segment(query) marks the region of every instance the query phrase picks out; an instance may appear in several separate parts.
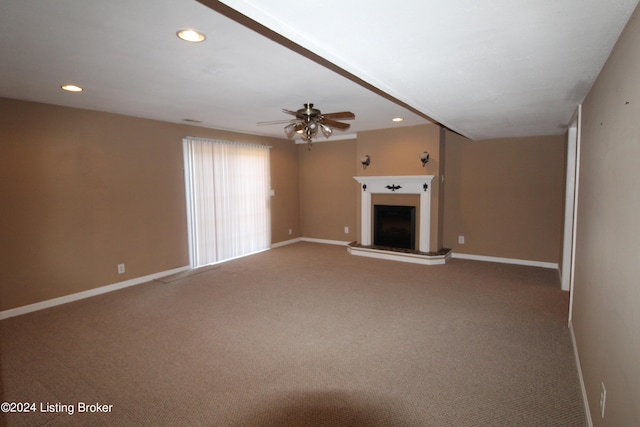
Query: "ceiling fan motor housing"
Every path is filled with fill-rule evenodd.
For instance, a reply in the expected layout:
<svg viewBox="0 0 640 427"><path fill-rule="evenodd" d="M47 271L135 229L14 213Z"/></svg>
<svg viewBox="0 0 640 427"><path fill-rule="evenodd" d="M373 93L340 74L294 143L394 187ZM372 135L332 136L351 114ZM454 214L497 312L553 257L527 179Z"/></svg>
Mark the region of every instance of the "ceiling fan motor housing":
<svg viewBox="0 0 640 427"><path fill-rule="evenodd" d="M303 109L299 109L297 112L296 117L307 122L320 120L321 116L321 111L317 109L313 108L313 103L306 103Z"/></svg>

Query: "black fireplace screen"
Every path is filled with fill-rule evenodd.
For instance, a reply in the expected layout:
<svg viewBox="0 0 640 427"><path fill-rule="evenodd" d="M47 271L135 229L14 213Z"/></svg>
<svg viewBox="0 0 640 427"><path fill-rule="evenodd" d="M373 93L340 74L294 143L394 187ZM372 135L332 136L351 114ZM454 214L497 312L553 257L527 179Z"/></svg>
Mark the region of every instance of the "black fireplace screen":
<svg viewBox="0 0 640 427"><path fill-rule="evenodd" d="M404 206L374 205L374 245L415 250L415 217L416 208L412 206Z"/></svg>

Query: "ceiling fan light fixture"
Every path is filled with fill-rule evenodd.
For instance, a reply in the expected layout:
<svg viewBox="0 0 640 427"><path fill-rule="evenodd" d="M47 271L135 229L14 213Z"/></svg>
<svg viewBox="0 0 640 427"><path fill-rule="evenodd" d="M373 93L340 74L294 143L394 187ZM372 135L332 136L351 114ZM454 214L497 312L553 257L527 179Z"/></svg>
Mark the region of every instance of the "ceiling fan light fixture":
<svg viewBox="0 0 640 427"><path fill-rule="evenodd" d="M290 140L294 135L296 132L300 132L300 130L297 130L297 123L292 123L284 127L285 133Z"/></svg>
<svg viewBox="0 0 640 427"><path fill-rule="evenodd" d="M323 124L322 123L320 127L323 134L326 138L328 138L332 135L333 129L326 125Z"/></svg>
<svg viewBox="0 0 640 427"><path fill-rule="evenodd" d="M318 131L318 127L316 123L312 122L304 128L304 133L305 137L309 140L316 135Z"/></svg>

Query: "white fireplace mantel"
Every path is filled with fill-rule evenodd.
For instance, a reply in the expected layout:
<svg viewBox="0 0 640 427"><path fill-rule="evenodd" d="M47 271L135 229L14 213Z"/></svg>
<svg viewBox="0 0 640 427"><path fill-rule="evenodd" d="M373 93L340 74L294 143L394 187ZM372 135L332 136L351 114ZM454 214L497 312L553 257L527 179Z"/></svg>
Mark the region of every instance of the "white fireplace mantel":
<svg viewBox="0 0 640 427"><path fill-rule="evenodd" d="M418 251L428 253L430 250L430 231L431 201L431 185L434 175L418 175L414 176L360 176L353 178L361 184L361 245L368 246L372 244L372 230L371 215L372 209L371 194L420 194L420 214L419 223L420 223L419 244Z"/></svg>

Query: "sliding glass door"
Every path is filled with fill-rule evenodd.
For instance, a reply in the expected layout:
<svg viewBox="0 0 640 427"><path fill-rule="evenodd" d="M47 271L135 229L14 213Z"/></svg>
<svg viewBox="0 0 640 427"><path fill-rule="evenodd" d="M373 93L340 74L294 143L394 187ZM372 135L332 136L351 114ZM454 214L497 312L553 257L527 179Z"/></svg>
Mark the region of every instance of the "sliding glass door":
<svg viewBox="0 0 640 427"><path fill-rule="evenodd" d="M270 248L270 188L269 147L260 145L188 137L183 140L185 167L185 176L189 230L189 241L190 263L193 268L234 258Z"/></svg>

